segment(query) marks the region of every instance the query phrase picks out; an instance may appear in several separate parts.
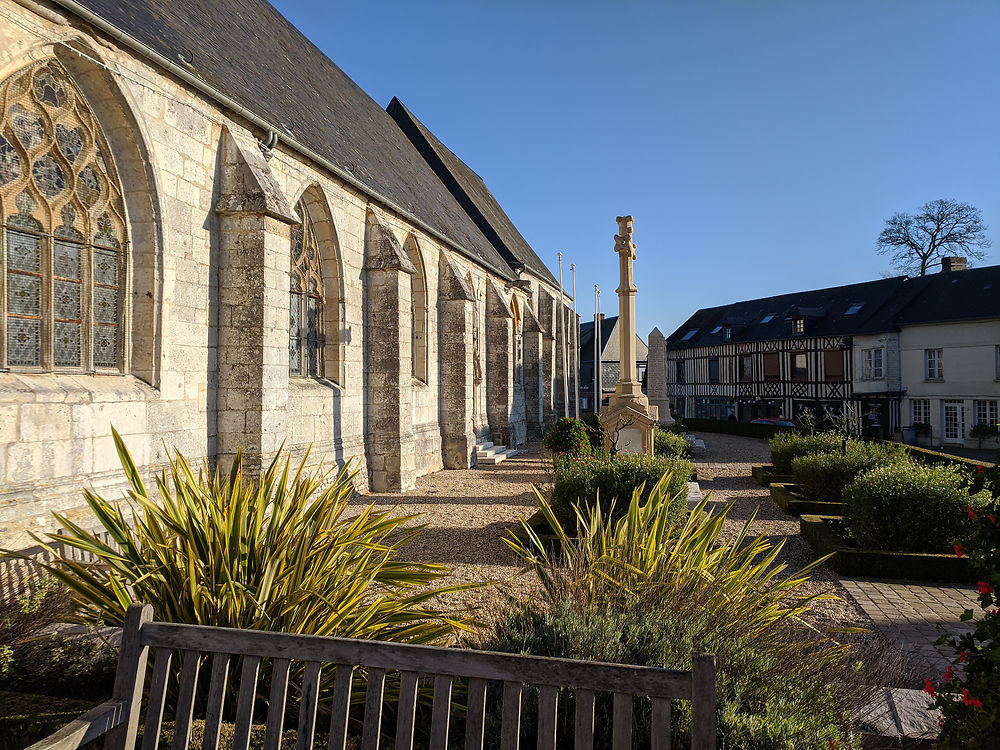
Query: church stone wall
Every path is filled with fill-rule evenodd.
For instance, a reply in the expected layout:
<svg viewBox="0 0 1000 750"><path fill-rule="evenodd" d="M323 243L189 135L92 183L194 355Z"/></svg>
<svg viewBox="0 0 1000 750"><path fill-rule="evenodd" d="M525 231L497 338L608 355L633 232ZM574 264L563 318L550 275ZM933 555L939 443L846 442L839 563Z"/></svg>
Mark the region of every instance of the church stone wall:
<svg viewBox="0 0 1000 750"><path fill-rule="evenodd" d="M536 280L522 300L542 326L523 350L545 360L522 362L540 399L520 397L516 413L513 406L514 355L510 320L489 314L487 285L503 290L504 281L280 143L266 162L256 150L256 133L214 103L111 40L91 38L77 19L56 10L51 21L9 0L0 0L0 81L37 59L57 57L84 93L108 139L122 181L130 234L126 375L106 375L0 372L0 547L27 544L26 530L50 527L52 509L83 519L81 488L88 485L114 498L124 486L110 432L113 424L147 474L165 466L168 452L177 449L194 462L230 458L238 445L258 463L267 462L282 442L296 458L310 449L310 465L355 464L359 489L407 489L416 477L443 468L470 465L474 438L524 439L527 403L544 418L532 422L534 438L551 424L556 336L553 321L558 290ZM324 302L337 308L336 349L323 379L288 377L288 217L274 205L294 206L305 195L322 230L323 264L334 264ZM370 219L373 210L400 247L411 238L419 249L426 286L427 381L410 377L409 286L404 272L371 268ZM471 299L459 300L448 328L442 328L438 267L443 256L467 283ZM378 314L386 309L397 315L393 356L374 356L386 331ZM488 393L488 361L497 363L504 393ZM226 189L237 171L251 187ZM466 438L454 425L468 425ZM499 435L489 428L498 419Z"/></svg>

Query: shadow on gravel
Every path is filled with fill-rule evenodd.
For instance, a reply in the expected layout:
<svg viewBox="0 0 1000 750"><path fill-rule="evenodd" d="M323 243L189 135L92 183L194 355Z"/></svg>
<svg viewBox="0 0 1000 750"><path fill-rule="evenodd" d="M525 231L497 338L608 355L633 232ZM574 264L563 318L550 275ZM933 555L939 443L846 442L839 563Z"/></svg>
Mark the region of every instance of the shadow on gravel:
<svg viewBox="0 0 1000 750"><path fill-rule="evenodd" d="M434 562L450 564L505 565L517 567L518 563L513 552L501 541L508 531L516 528L516 522L494 522L484 527L476 528L465 528L460 526L431 528L425 529L414 542L401 548L402 553L409 559L418 562Z"/></svg>

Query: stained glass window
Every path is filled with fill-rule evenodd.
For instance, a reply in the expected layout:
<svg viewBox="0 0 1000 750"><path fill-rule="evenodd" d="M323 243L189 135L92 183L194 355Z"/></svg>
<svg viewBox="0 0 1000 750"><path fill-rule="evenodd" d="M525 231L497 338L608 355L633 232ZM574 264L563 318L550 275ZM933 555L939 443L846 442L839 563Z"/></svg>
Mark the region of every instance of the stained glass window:
<svg viewBox="0 0 1000 750"><path fill-rule="evenodd" d="M323 377L323 348L324 344L323 307L323 278L321 270L320 253L310 218L305 206L301 202L295 207L302 224L292 226L291 245L289 343L289 362L290 374L294 376Z"/></svg>
<svg viewBox="0 0 1000 750"><path fill-rule="evenodd" d="M123 280L126 244L122 191L103 134L84 97L58 61L50 60L33 64L0 83L0 251L0 300L3 306L0 325L0 367L52 370L122 369Z"/></svg>

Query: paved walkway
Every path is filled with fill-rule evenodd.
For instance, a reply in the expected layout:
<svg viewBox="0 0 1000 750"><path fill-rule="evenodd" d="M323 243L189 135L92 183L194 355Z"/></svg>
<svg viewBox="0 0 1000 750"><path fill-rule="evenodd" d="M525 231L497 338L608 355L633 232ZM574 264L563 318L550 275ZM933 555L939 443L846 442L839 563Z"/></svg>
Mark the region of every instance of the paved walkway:
<svg viewBox="0 0 1000 750"><path fill-rule="evenodd" d="M981 614L974 586L956 584L844 578L822 565L814 574L814 586L838 594L843 600L838 602L817 602L816 608L821 619L843 625L875 628L906 657L915 684L921 684L926 677L938 682L955 655L950 648L933 644L944 631L957 634L971 630L973 626L958 619L966 608ZM712 501L735 503L729 517L739 522L757 513L752 531L767 534L776 540L786 539L781 559L795 567L815 558L813 551L799 535L798 518L783 513L770 498L769 491L756 485L750 476L751 464L769 462L769 446L766 440L707 433L697 435L705 440L707 451L695 457L702 491L712 491Z"/></svg>

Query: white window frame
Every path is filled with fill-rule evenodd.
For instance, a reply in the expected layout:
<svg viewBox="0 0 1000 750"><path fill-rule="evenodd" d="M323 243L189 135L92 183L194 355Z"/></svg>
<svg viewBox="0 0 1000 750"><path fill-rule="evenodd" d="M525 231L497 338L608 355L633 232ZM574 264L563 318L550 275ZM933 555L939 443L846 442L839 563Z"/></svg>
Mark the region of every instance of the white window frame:
<svg viewBox="0 0 1000 750"><path fill-rule="evenodd" d="M870 347L862 350L862 380L879 380L884 379L884 347Z"/></svg>
<svg viewBox="0 0 1000 750"><path fill-rule="evenodd" d="M911 411L911 424L930 424L930 399L910 399Z"/></svg>
<svg viewBox="0 0 1000 750"><path fill-rule="evenodd" d="M1000 380L1000 345L996 345L995 350L995 375L997 380Z"/></svg>
<svg viewBox="0 0 1000 750"><path fill-rule="evenodd" d="M975 420L974 424L985 424L994 425L998 423L998 400L974 400L974 406Z"/></svg>
<svg viewBox="0 0 1000 750"><path fill-rule="evenodd" d="M924 350L925 356L925 379L929 381L940 381L944 379L943 372L943 349L939 348L930 348Z"/></svg>

